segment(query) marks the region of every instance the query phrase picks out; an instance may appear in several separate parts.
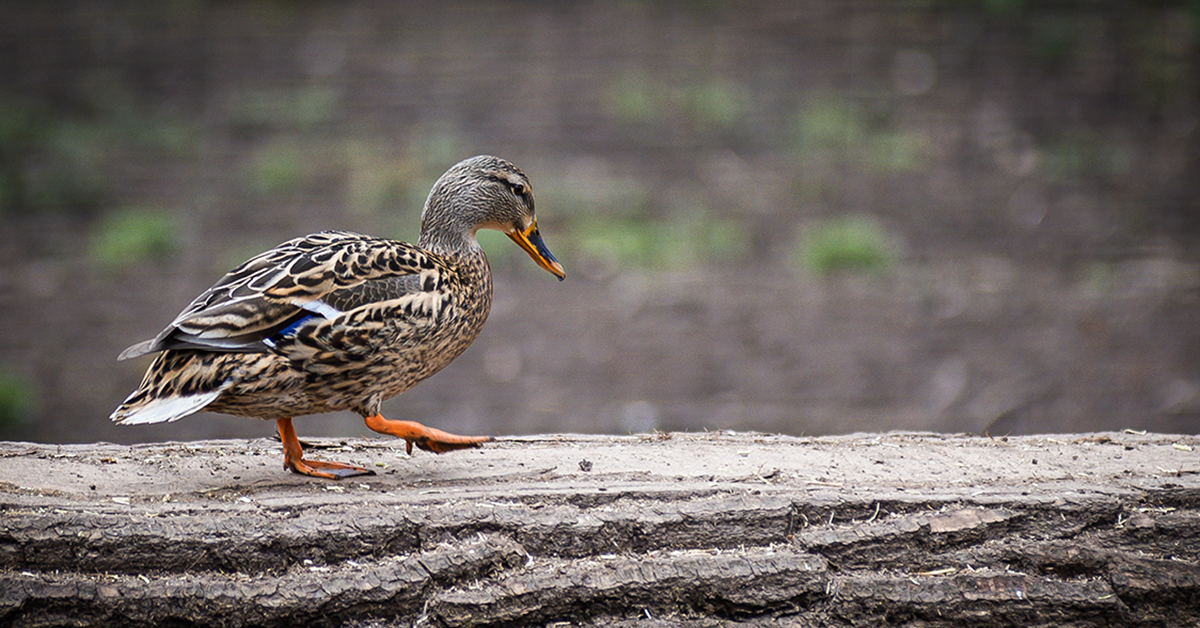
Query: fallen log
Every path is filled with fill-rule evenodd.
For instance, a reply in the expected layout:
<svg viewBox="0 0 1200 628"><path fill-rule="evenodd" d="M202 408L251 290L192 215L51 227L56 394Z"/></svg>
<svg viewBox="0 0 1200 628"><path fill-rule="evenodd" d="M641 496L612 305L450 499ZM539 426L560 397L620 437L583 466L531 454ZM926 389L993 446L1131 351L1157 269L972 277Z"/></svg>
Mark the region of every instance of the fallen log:
<svg viewBox="0 0 1200 628"><path fill-rule="evenodd" d="M353 462L376 470L378 474L332 483L283 472L278 444L269 440L174 443L128 446L0 443L0 625L453 626L579 625L788 626L1186 626L1200 621L1200 437L1115 433L1000 438L902 433L803 438L741 433L659 433L625 437L558 435L501 439L482 448L443 456L405 455L402 442L373 439L315 443L306 456Z"/></svg>

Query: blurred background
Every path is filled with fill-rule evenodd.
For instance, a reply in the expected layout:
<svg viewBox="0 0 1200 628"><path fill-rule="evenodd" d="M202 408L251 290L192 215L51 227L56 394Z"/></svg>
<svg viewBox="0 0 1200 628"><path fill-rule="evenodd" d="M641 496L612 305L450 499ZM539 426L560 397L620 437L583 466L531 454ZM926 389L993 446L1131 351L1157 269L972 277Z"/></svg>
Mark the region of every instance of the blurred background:
<svg viewBox="0 0 1200 628"><path fill-rule="evenodd" d="M118 427L106 417L139 381L150 359L116 362L122 348L155 335L194 297L235 264L288 238L333 227L415 241L422 202L435 178L461 158L488 152L517 162L533 180L542 233L569 273L561 285L499 234L481 234L497 277L493 316L472 348L445 371L385 405L385 414L463 433L628 432L729 429L811 434L904 429L1000 434L1128 429L1200 433L1200 0L1027 2L1022 0L852 2L318 2L177 0L168 2L8 2L0 33L0 439L68 443L268 436L275 426L242 418L200 414L169 425ZM359 417L346 413L297 420L301 436L368 434Z"/></svg>

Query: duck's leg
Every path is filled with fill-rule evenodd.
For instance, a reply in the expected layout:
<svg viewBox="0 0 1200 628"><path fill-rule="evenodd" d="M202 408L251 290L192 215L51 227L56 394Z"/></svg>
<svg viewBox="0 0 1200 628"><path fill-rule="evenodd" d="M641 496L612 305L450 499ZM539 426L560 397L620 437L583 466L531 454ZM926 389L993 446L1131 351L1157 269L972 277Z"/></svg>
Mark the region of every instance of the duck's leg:
<svg viewBox="0 0 1200 628"><path fill-rule="evenodd" d="M309 460L304 460L302 456L302 449L291 422L291 418L277 419L278 430L282 441L285 458L285 467L297 473L317 477L331 479L339 479L361 475L374 475L373 471L360 467L340 463Z"/></svg>
<svg viewBox="0 0 1200 628"><path fill-rule="evenodd" d="M367 427L374 431L405 439L407 453L411 455L414 444L421 449L437 453L442 453L458 449L478 447L481 443L491 441L492 437L482 436L463 436L452 434L411 421L391 420L386 419L378 414L364 417Z"/></svg>

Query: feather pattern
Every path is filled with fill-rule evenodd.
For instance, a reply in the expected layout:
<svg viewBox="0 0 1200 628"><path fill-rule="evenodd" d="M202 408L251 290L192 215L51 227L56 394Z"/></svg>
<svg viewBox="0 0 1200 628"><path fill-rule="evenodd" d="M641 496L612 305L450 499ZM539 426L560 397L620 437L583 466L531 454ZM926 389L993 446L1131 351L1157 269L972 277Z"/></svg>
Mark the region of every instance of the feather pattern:
<svg viewBox="0 0 1200 628"><path fill-rule="evenodd" d="M491 308L492 284L487 259L474 237L479 227L503 230L542 266L562 279L562 267L547 251L537 231L528 179L514 166L495 157L477 157L457 164L436 182L423 212L422 233L417 245L344 231L327 231L289 240L241 264L199 295L155 338L131 346L118 357L123 360L157 352L139 387L113 413L112 420L126 424L172 421L201 409L243 416L282 420L293 416L349 409L368 417L379 413L380 404L443 368L466 349L479 332Z"/></svg>
<svg viewBox="0 0 1200 628"><path fill-rule="evenodd" d="M417 287L414 281L387 282L393 278L436 274L439 264L413 245L342 231L326 231L285 242L240 265L195 299L153 341L135 344L120 355L118 359L127 359L163 350L188 348L233 351L262 352L270 349L262 341L311 313L327 319L370 301L372 296L400 295L405 287Z"/></svg>

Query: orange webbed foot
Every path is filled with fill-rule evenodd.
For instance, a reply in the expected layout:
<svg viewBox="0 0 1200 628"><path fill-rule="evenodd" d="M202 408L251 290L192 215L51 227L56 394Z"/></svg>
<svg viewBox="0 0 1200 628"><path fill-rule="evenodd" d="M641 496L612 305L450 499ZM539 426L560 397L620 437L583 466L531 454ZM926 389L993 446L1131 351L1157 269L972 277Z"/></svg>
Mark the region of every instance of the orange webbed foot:
<svg viewBox="0 0 1200 628"><path fill-rule="evenodd" d="M406 442L406 452L411 455L414 444L421 449L437 453L443 453L459 449L475 448L493 439L487 436L463 436L428 427L414 421L389 420L377 414L364 418L367 427L376 432L403 438Z"/></svg>
<svg viewBox="0 0 1200 628"><path fill-rule="evenodd" d="M344 478L365 475L374 475L373 471L362 467L334 462L307 460L303 459L301 447L292 425L291 418L277 420L278 427L285 455L284 466L293 472L314 477L339 480Z"/></svg>
<svg viewBox="0 0 1200 628"><path fill-rule="evenodd" d="M285 460L285 466L296 473L316 477L339 480L344 478L365 475L375 475L374 471L361 467L334 462L298 459L300 460Z"/></svg>

